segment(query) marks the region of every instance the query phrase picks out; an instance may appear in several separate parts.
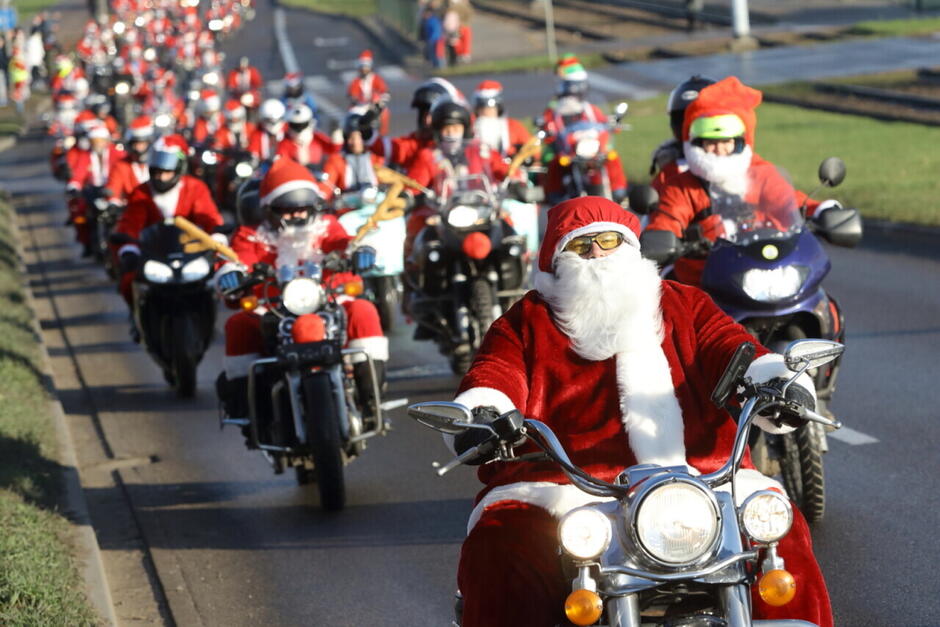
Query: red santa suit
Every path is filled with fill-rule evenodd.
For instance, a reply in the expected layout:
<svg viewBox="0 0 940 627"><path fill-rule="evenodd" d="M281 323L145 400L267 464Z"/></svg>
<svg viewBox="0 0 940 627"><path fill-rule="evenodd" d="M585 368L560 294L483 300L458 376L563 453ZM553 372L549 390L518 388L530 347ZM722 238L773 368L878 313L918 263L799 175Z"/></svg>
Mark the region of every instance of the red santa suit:
<svg viewBox="0 0 940 627"><path fill-rule="evenodd" d="M393 138L382 136L377 136L370 142L370 150L391 166L405 170L409 169L415 157L424 149L434 147L434 140L430 133L425 134L419 131L415 131L409 134Z"/></svg>
<svg viewBox="0 0 940 627"><path fill-rule="evenodd" d="M375 72L370 71L364 76L360 74L351 80L347 88L347 95L352 106L363 105L371 105L379 102L388 97L389 89L387 84L382 77ZM383 136L388 133L390 121L390 114L387 109L383 109L380 118L380 127L379 131ZM358 61L361 67L367 64L371 69L372 61L372 54L368 50L361 53Z"/></svg>
<svg viewBox="0 0 940 627"><path fill-rule="evenodd" d="M323 171L326 176L326 184L343 192L352 189L357 189L364 186L378 186L378 181L374 170L376 166L383 165L383 160L373 153L364 153L364 158L368 159L369 167L365 177L360 177L358 172L351 165L349 157L344 150L330 155L324 167Z"/></svg>
<svg viewBox="0 0 940 627"><path fill-rule="evenodd" d="M474 122L474 136L504 157L511 157L517 152L518 148L531 139L532 135L520 121L507 116L491 117L477 116Z"/></svg>
<svg viewBox="0 0 940 627"><path fill-rule="evenodd" d="M620 471L634 464L687 465L704 474L718 469L730 456L736 428L729 415L713 406L709 396L738 345L754 339L697 289L668 281L659 282L654 265L639 258L638 219L609 200L586 196L553 207L540 253L536 287L491 326L471 368L460 384L456 401L470 408L489 404L502 413L513 408L550 426L574 463L601 480L612 481ZM571 585L562 572L557 553L557 518L575 507L598 500L574 487L556 465L548 462L496 463L481 466L477 475L485 485L477 500L461 555L457 584L465 597L463 627L564 624L563 605ZM649 263L646 297L637 301L642 315L632 316L627 349L593 360L582 356L543 296L555 280L553 265L567 242L580 235L610 230L624 234L623 255L634 255L638 263ZM794 526L778 547L797 583L796 598L788 605L774 609L755 599L756 618L796 617L826 626L833 624L825 584L812 553L810 536L804 519L794 506ZM759 382L788 373L780 357L761 347L747 374ZM773 480L759 474L746 456L738 477L739 491L779 487ZM518 449L519 454L536 450L530 443ZM807 376L801 383L810 392L813 386Z"/></svg>
<svg viewBox="0 0 940 627"><path fill-rule="evenodd" d="M263 125L259 124L250 135L248 148L252 155L259 161L272 160L277 153L278 146L285 136L283 123L278 125L278 131L274 133L269 132Z"/></svg>
<svg viewBox="0 0 940 627"><path fill-rule="evenodd" d="M797 194L785 176L772 164L753 152L756 118L755 109L762 100L761 91L742 85L736 77L730 77L703 89L686 111L683 129L685 161L672 163L673 167L662 171L654 182L660 197L658 208L650 217L646 230L669 230L681 239L690 225L698 223L705 238L712 242L724 232L720 215L711 213L712 201L711 194L718 188L713 185L711 190L705 186L688 158L703 149L690 144L690 126L696 118L728 114L736 115L745 125L745 145L742 153L719 158L747 161L740 194L746 203L783 214L794 211L806 198L805 194ZM677 279L684 283L698 285L706 259L683 257L676 261L674 268Z"/></svg>
<svg viewBox="0 0 940 627"><path fill-rule="evenodd" d="M288 135L279 142L276 153L279 156L287 158L303 165L322 170L328 156L335 151L336 147L328 136L318 131L313 131L309 133L302 133L294 136Z"/></svg>
<svg viewBox="0 0 940 627"><path fill-rule="evenodd" d="M211 233L222 224L223 220L207 186L200 179L183 174L178 184L165 193L155 193L149 184L143 184L134 189L129 198L127 207L118 220L114 229L115 233L124 233L136 240L146 227L177 216L185 217L206 232ZM127 272L121 277L119 289L127 302L131 303L131 286L135 272ZM126 251L140 252L136 244L126 244L116 251L118 257Z"/></svg>
<svg viewBox="0 0 940 627"><path fill-rule="evenodd" d="M246 68L236 68L231 70L227 76L226 85L227 89L236 94L240 94L252 90L260 90L262 86L262 81L260 72L253 65Z"/></svg>
<svg viewBox="0 0 940 627"><path fill-rule="evenodd" d="M196 119L193 125L192 138L193 143L203 143L217 134L220 130L224 128L225 122L224 116L220 111L207 116L201 116Z"/></svg>
<svg viewBox="0 0 940 627"><path fill-rule="evenodd" d="M281 265L293 266L302 260L318 261L327 253L346 250L352 238L345 230L333 214L319 214L305 231L305 237L309 237L309 253L305 254L289 247L279 250L280 233L264 224L256 228L240 226L233 235L230 246L238 255L240 263L223 265L217 273L219 277L232 270L250 268L256 263L266 263L276 268ZM226 377L230 380L247 375L251 363L264 353L261 331L261 311L249 312L242 311L230 316L225 325L226 344L224 361ZM388 361L388 339L384 337L378 312L371 301L343 295L336 298L347 312L347 347L364 349L373 359ZM259 191L261 206L266 205L286 190L311 189L323 196L323 188L303 166L288 160L278 160L262 181ZM324 282L328 285L338 285L356 278L350 273L324 273ZM366 361L365 355L352 356L352 362ZM271 286L262 291L270 295Z"/></svg>
<svg viewBox="0 0 940 627"><path fill-rule="evenodd" d="M133 160L129 154L115 162L112 167L108 179L107 186L112 192L111 201L120 204L126 204L133 190L149 180L149 169L147 164L139 161Z"/></svg>
<svg viewBox="0 0 940 627"><path fill-rule="evenodd" d="M126 155L110 143L101 153L90 149L86 150L73 148L74 153L70 150L71 157L68 161L70 168L71 175L66 188L71 192L76 193L90 187L104 188L108 182L111 166ZM76 230L76 240L85 245L89 242L88 208L84 197L76 196L69 200L68 207L71 221L74 225ZM108 137L107 129L103 125L91 131L91 135L97 135L104 138Z"/></svg>

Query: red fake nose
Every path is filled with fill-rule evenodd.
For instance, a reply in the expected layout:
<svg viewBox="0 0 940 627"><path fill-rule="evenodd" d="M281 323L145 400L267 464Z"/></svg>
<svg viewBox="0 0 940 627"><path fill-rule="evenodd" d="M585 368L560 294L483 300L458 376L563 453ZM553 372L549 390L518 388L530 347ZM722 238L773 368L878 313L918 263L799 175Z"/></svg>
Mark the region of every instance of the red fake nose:
<svg viewBox="0 0 940 627"><path fill-rule="evenodd" d="M464 254L473 259L481 260L487 258L493 248L489 237L479 232L474 232L467 235L463 241L462 248Z"/></svg>

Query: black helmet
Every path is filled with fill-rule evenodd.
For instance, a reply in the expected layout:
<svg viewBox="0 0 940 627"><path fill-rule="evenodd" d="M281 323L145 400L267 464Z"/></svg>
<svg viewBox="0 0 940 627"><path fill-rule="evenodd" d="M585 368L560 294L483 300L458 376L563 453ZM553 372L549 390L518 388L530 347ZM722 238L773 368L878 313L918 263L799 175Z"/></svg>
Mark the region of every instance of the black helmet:
<svg viewBox="0 0 940 627"><path fill-rule="evenodd" d="M464 131L464 137L468 138L472 136L471 115L468 109L463 105L448 99L446 100L439 100L431 110L431 126L437 139L445 126L452 124L459 124L463 125Z"/></svg>
<svg viewBox="0 0 940 627"><path fill-rule="evenodd" d="M236 194L236 218L239 225L254 227L258 226L263 220L264 214L261 208L259 191L260 187L260 179L249 179L243 183L239 187Z"/></svg>
<svg viewBox="0 0 940 627"><path fill-rule="evenodd" d="M419 86L415 91L412 98L411 107L420 110L428 111L439 98L444 97L453 99L457 92L455 88L448 81L438 78L432 78Z"/></svg>
<svg viewBox="0 0 940 627"><path fill-rule="evenodd" d="M698 75L693 76L676 86L670 94L667 103L667 112L670 117L670 125L675 138L681 141L682 130L685 111L689 104L697 98L700 91L706 87L715 83L717 81Z"/></svg>
<svg viewBox="0 0 940 627"><path fill-rule="evenodd" d="M353 131L359 131L364 142L369 142L378 128L379 122L379 118L374 110L370 107L364 110L358 110L350 111L345 117L343 121L342 130L345 141Z"/></svg>
<svg viewBox="0 0 940 627"><path fill-rule="evenodd" d="M149 178L149 184L155 193L165 193L177 185L184 174L186 170L187 161L185 143L182 138L174 135L167 138L163 138L154 145L148 160ZM165 171L171 171L175 173L169 181L160 180L159 173Z"/></svg>

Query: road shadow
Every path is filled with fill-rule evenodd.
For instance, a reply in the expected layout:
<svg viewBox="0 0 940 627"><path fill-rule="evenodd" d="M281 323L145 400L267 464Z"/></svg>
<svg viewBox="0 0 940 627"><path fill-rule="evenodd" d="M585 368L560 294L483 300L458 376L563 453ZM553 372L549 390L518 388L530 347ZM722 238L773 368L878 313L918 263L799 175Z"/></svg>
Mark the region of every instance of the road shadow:
<svg viewBox="0 0 940 627"><path fill-rule="evenodd" d="M67 357L73 353L78 354L98 354L129 353L138 352L142 349L137 345L129 340L125 341L105 342L89 344L71 345L71 350L61 347L53 347L47 349L50 357Z"/></svg>
<svg viewBox="0 0 940 627"><path fill-rule="evenodd" d="M41 341L41 338L35 329L33 325L20 319L8 315L0 312L0 324L11 326L29 335L37 343ZM0 296L1 301L4 296Z"/></svg>
<svg viewBox="0 0 940 627"><path fill-rule="evenodd" d="M40 320L40 325L43 330L56 329L63 327L69 328L74 326L97 325L117 324L122 322L126 324L128 320L128 312L97 312L89 314L82 314L71 316L66 316L59 319L44 319Z"/></svg>
<svg viewBox="0 0 940 627"><path fill-rule="evenodd" d="M28 501L48 510L57 510L60 487L60 478L65 467L43 455L37 443L13 438L0 434L0 484L0 488L12 491Z"/></svg>
<svg viewBox="0 0 940 627"><path fill-rule="evenodd" d="M20 367L32 375L50 398L55 394L55 387L52 378L37 367L33 360L17 352L4 348L0 348L0 362L4 361L8 361Z"/></svg>

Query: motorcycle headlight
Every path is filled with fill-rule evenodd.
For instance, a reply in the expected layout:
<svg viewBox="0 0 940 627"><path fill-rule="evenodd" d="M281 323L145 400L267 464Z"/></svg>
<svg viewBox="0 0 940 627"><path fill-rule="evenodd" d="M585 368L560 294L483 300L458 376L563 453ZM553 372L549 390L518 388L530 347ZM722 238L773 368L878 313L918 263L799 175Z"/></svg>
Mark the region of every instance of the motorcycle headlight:
<svg viewBox="0 0 940 627"><path fill-rule="evenodd" d="M284 287L282 296L284 307L294 315L302 315L315 312L319 308L323 299L322 287L314 280L307 278L299 278L291 281Z"/></svg>
<svg viewBox="0 0 940 627"><path fill-rule="evenodd" d="M190 261L183 266L181 272L182 279L187 282L197 281L202 279L208 275L211 269L209 262L205 257L200 257Z"/></svg>
<svg viewBox="0 0 940 627"><path fill-rule="evenodd" d="M117 21L113 26L113 32L118 35L122 35L126 30L126 26L123 22Z"/></svg>
<svg viewBox="0 0 940 627"><path fill-rule="evenodd" d="M210 31L216 32L222 29L224 24L222 20L217 18L209 21L208 27Z"/></svg>
<svg viewBox="0 0 940 627"><path fill-rule="evenodd" d="M592 559L600 555L610 544L612 531L609 519L601 512L592 508L580 508L572 511L563 517L559 525L560 542L564 550L572 556L581 559Z"/></svg>
<svg viewBox="0 0 940 627"><path fill-rule="evenodd" d="M742 526L749 537L757 542L764 543L775 542L785 536L791 528L793 517L792 508L788 499L779 493L768 490L762 490L750 495L741 506L739 515Z"/></svg>
<svg viewBox="0 0 940 627"><path fill-rule="evenodd" d="M600 140L593 138L586 138L588 139L583 139L577 142L575 152L578 157L585 159L589 159L595 157L598 153L600 149Z"/></svg>
<svg viewBox="0 0 940 627"><path fill-rule="evenodd" d="M208 72L202 76L202 81L203 83L210 86L216 86L219 82L219 77L217 73L213 72Z"/></svg>
<svg viewBox="0 0 940 627"><path fill-rule="evenodd" d="M789 298L796 294L802 285L808 272L805 266L788 265L770 269L751 269L744 273L742 283L742 288L749 297L759 302L775 302Z"/></svg>
<svg viewBox="0 0 940 627"><path fill-rule="evenodd" d="M119 95L127 95L130 90L130 86L125 82L118 82L115 87L115 92Z"/></svg>
<svg viewBox="0 0 940 627"><path fill-rule="evenodd" d="M214 165L217 163L217 159L216 154L212 151L208 150L203 152L201 158L202 162L206 165Z"/></svg>
<svg viewBox="0 0 940 627"><path fill-rule="evenodd" d="M171 116L165 113L162 113L157 115L154 119L154 125L158 128L164 129L170 127L172 120Z"/></svg>
<svg viewBox="0 0 940 627"><path fill-rule="evenodd" d="M688 564L703 556L712 547L719 532L719 522L717 505L712 495L692 483L680 481L661 484L646 494L637 509L634 522L638 540L645 551L656 560L671 565Z"/></svg>
<svg viewBox="0 0 940 627"><path fill-rule="evenodd" d="M143 270L143 274L146 279L153 283L166 283L172 280L174 274L172 269L166 264L153 260L149 260L144 263Z"/></svg>
<svg viewBox="0 0 940 627"><path fill-rule="evenodd" d="M235 167L235 174L240 178L246 178L250 177L253 172L253 169L250 163L246 162L239 162Z"/></svg>
<svg viewBox="0 0 940 627"><path fill-rule="evenodd" d="M477 208L469 206L459 205L450 210L447 216L447 223L456 228L465 228L474 225L481 217L480 212Z"/></svg>

